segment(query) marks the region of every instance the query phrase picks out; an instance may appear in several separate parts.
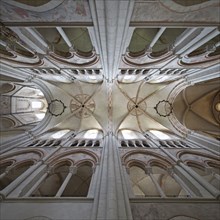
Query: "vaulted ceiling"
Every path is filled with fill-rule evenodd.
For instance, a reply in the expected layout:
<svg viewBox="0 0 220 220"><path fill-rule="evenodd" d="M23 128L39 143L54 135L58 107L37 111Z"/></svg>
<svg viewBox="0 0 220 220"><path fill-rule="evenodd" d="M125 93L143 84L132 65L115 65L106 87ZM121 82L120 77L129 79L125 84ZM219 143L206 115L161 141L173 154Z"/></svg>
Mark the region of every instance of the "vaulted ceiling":
<svg viewBox="0 0 220 220"><path fill-rule="evenodd" d="M169 103L170 96L177 86L190 75L205 68L218 65L219 61L219 31L217 27L219 21L217 1L193 1L192 12L188 18L183 10L189 5L182 5L180 1L85 1L72 1L68 0L56 1L28 1L22 0L10 1L2 0L1 6L1 48L2 78L4 82L1 88L5 96L13 96L20 86L35 86L43 92L49 106L45 117L40 123L50 120L41 131L42 133L54 129L60 130L67 129L77 132L92 129L101 130L105 133L112 131L117 135L119 130L126 129L138 131L142 133L151 130L176 131L169 118L169 114L174 114L182 125L190 129L200 130L198 121L194 122L191 118L206 121L204 126L210 128L209 134L216 134L216 128L219 124L216 114L208 106L212 104L218 89L217 84L206 84L203 89L200 85L187 88L181 92L174 103ZM15 90L7 92L2 88L10 81ZM203 91L203 97L199 96L198 91Z"/></svg>

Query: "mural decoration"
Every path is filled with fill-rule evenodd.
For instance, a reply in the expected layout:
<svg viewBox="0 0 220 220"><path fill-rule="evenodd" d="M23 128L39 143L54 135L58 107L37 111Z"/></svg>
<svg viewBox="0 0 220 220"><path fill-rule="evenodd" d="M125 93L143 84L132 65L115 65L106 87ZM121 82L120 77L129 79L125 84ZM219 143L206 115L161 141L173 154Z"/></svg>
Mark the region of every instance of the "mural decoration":
<svg viewBox="0 0 220 220"><path fill-rule="evenodd" d="M89 9L88 1L85 0L81 1L64 0L56 1L50 1L43 5L36 7L16 2L17 1L11 1L3 0L1 3L0 14L1 12L1 19L5 22L22 22L25 18L27 22L51 22L49 21L58 22L76 22L78 21L91 22L91 17ZM50 11L50 14L45 12Z"/></svg>
<svg viewBox="0 0 220 220"><path fill-rule="evenodd" d="M71 100L70 104L70 108L72 113L76 112L75 115L76 117L81 118L86 118L90 116L94 112L95 108L95 103L93 99L88 95L84 94L80 94L73 97L75 98Z"/></svg>
<svg viewBox="0 0 220 220"><path fill-rule="evenodd" d="M56 100L52 100L49 104L48 102L48 112L52 115L57 117L58 116L62 115L64 112L66 107L62 101L60 100L54 99Z"/></svg>
<svg viewBox="0 0 220 220"><path fill-rule="evenodd" d="M165 100L161 100L163 101L159 101L155 107L154 107L158 115L159 115L163 117L171 116L169 115L171 114L173 109L172 105L169 101Z"/></svg>
<svg viewBox="0 0 220 220"><path fill-rule="evenodd" d="M180 13L187 13L189 12L198 11L209 7L218 6L218 1L202 0L187 1L175 0L170 0L162 1L164 0L159 0L160 4L167 9L173 12Z"/></svg>

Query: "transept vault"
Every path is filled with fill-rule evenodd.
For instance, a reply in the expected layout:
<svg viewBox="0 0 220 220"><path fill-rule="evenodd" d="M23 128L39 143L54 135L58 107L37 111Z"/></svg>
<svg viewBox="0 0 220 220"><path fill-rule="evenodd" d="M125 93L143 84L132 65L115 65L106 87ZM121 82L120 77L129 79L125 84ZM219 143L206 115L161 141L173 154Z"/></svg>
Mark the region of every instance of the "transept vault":
<svg viewBox="0 0 220 220"><path fill-rule="evenodd" d="M0 0L0 69L0 105L0 220L176 220L211 220L220 219L219 201L220 197L220 76L220 5L219 0L54 0Z"/></svg>

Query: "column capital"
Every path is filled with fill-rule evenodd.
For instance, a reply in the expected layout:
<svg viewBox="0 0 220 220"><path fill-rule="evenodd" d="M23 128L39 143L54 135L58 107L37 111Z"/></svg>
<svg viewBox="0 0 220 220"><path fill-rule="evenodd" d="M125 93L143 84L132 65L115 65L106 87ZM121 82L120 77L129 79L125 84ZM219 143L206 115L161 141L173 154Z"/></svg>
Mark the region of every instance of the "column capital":
<svg viewBox="0 0 220 220"><path fill-rule="evenodd" d="M174 172L174 171L173 167L168 167L167 170L168 174L172 176L173 176Z"/></svg>
<svg viewBox="0 0 220 220"><path fill-rule="evenodd" d="M69 169L69 173L76 174L77 172L77 168L78 170L77 166L70 166Z"/></svg>
<svg viewBox="0 0 220 220"><path fill-rule="evenodd" d="M4 200L5 199L5 195L0 192L0 202Z"/></svg>
<svg viewBox="0 0 220 220"><path fill-rule="evenodd" d="M147 175L152 174L152 167L148 166L145 166L145 172Z"/></svg>
<svg viewBox="0 0 220 220"><path fill-rule="evenodd" d="M129 167L125 167L127 174L130 174L130 170Z"/></svg>
<svg viewBox="0 0 220 220"><path fill-rule="evenodd" d="M47 165L45 172L46 173L50 174L54 173L54 167L49 165Z"/></svg>

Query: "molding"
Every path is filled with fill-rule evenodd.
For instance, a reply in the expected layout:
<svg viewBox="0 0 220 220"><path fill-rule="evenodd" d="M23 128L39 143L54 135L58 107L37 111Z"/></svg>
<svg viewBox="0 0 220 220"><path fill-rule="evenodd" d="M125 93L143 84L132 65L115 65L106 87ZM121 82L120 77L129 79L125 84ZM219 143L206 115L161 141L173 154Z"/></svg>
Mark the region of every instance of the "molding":
<svg viewBox="0 0 220 220"><path fill-rule="evenodd" d="M157 203L175 203L188 203L186 204L193 203L205 203L219 204L219 200L215 199L203 198L146 198L130 198L130 203L150 203L148 204Z"/></svg>
<svg viewBox="0 0 220 220"><path fill-rule="evenodd" d="M93 26L93 22L4 22L4 25L10 27L36 27L34 28L43 27L55 27L59 26L66 27L89 27Z"/></svg>
<svg viewBox="0 0 220 220"><path fill-rule="evenodd" d="M24 197L20 198L16 198L10 197L12 198L7 198L2 200L2 203L15 203L17 204L18 202L27 203L61 203L69 203L67 202L74 203L72 202L79 203L91 203L95 200L93 198L77 197L79 198L67 197L37 197L30 197L26 198Z"/></svg>
<svg viewBox="0 0 220 220"><path fill-rule="evenodd" d="M131 21L130 23L130 27L147 28L160 28L164 26L167 27L174 28L178 28L185 27L183 28L191 27L189 28L196 27L215 27L219 25L219 23L217 22L162 22L158 21L152 22L143 21L145 22L138 21L140 22L135 21Z"/></svg>

